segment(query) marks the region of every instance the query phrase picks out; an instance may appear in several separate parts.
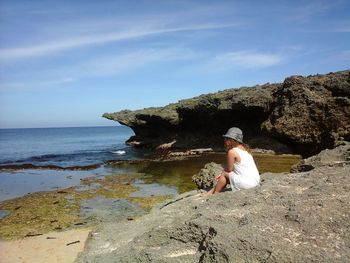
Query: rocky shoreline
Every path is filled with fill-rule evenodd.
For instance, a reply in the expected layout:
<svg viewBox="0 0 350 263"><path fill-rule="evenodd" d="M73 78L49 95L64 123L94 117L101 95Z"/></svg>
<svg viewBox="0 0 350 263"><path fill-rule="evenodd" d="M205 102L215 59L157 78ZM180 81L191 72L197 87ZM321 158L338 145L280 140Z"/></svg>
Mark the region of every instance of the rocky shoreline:
<svg viewBox="0 0 350 263"><path fill-rule="evenodd" d="M162 107L132 111L128 110L112 113L104 113L103 117L116 121L131 128L136 135L127 140L129 144L137 147L141 146L155 148L169 147L175 149L204 148L212 148L216 150L222 148L222 136L231 126L238 126L243 130L246 142L254 148L268 149L278 153L297 153L306 157L316 154L325 148L334 148L340 140L350 140L350 70L321 75L307 76L292 76L285 79L283 83L258 85L253 87L244 87L237 89L230 89L185 100Z"/></svg>
<svg viewBox="0 0 350 263"><path fill-rule="evenodd" d="M96 225L101 221L125 219L129 216L140 215L150 210L153 205L177 194L196 189L191 180L191 176L199 171L207 162L214 161L221 163L225 162L224 153L214 153L205 149L195 149L187 152L167 152L167 154L142 160L117 160L105 162L96 170L88 170L82 174L77 172L76 167L59 167L65 170L63 174L54 172L57 167L36 167L41 173L37 173L31 166L26 180L32 181L34 185L27 185L26 191L8 192L14 198L5 198L0 203L0 239L26 238L35 235L42 235L49 231L61 231L78 227ZM256 153L255 158L261 171L287 171L294 164L300 160L300 156L292 155L273 155ZM2 170L11 177L16 176L22 177L22 171L16 166ZM36 180L39 175L42 180Z"/></svg>
<svg viewBox="0 0 350 263"><path fill-rule="evenodd" d="M263 173L261 186L254 189L236 192L229 191L206 198L199 195L197 191L187 192L154 208L150 213L135 221L103 224L97 230L92 232L85 250L76 262L247 262L350 262L350 197L349 193L350 173L350 143L345 142L333 150L326 150L315 156L302 161L293 168L293 173Z"/></svg>
<svg viewBox="0 0 350 263"><path fill-rule="evenodd" d="M350 262L350 198L349 194L350 154L350 125L350 70L328 74L304 77L293 76L278 84L268 84L227 90L178 102L165 107L105 114L106 118L117 121L132 128L136 134L127 141L136 147L149 147L156 151L145 160L123 161L108 161L97 165L64 167L52 166L37 166L25 164L0 166L0 170L12 172L21 169L71 171L92 170L110 166L112 174L81 179L80 186L32 194L0 203L1 237L12 238L40 236L49 231L60 231L83 226L99 226L91 232L84 252L78 256L77 262L276 262ZM196 173L206 163L222 159L222 135L230 126L238 126L244 131L245 141L254 148L255 160L261 161L259 171L275 171L262 174L261 187L233 193L229 190L209 198L200 195L201 190L192 191L194 184L184 180L184 171ZM193 177L193 182L202 190L210 187L220 165L211 162ZM146 199L139 187L140 180L146 184L156 184L166 186L179 186L179 192L185 192L171 200L169 195L154 196L154 189L148 190ZM298 153L308 158L293 166L290 173L280 172L301 157L289 153ZM132 166L134 174L118 175L113 172ZM101 213L97 216L90 213L92 208ZM143 213L162 201L148 214ZM129 209L131 214L123 213ZM279 156L275 153L287 153Z"/></svg>

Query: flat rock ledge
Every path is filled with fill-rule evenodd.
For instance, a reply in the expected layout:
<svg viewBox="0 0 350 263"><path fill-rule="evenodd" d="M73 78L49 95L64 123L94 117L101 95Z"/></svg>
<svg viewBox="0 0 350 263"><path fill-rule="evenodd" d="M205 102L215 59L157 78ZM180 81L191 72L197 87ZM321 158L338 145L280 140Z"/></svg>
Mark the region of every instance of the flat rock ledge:
<svg viewBox="0 0 350 263"><path fill-rule="evenodd" d="M348 162L338 162L336 156L343 160L350 151L348 142L342 149L328 150L327 154L334 161L330 163L321 163L306 172L282 173L278 174L268 173L263 174L261 186L253 189L236 192L227 191L208 198L200 196L199 191L185 193L155 208L148 214L137 220L103 224L100 228L92 233L84 253L78 258L76 262L350 262L350 166Z"/></svg>

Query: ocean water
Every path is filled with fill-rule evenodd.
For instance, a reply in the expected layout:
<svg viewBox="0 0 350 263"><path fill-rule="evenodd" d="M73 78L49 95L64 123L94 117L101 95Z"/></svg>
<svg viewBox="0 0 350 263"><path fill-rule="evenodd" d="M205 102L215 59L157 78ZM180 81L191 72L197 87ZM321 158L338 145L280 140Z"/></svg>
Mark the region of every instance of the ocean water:
<svg viewBox="0 0 350 263"><path fill-rule="evenodd" d="M45 169L47 165L53 165L61 167L82 166L101 164L108 160L139 159L144 157L144 151L134 149L126 145L125 141L134 134L130 128L123 126L109 126L107 127L44 128L18 129L0 129L0 165L15 165L19 168L15 170L0 170L0 202L4 200L13 198L40 191L47 191L74 186L79 186L80 180L87 177L120 173L125 172L116 170L107 169L104 165L100 166L95 169L90 169L77 171L67 170ZM44 169L21 169L23 164L34 164L32 165L43 167Z"/></svg>
<svg viewBox="0 0 350 263"><path fill-rule="evenodd" d="M0 129L0 165L11 164L30 164L42 166L47 165L55 165L63 167L72 166L82 166L102 163L108 160L125 159L137 159L143 157L143 153L125 145L125 141L134 134L130 128L123 126L110 126L106 127L43 128L13 129Z"/></svg>
<svg viewBox="0 0 350 263"><path fill-rule="evenodd" d="M123 126L116 126L112 127L49 128L27 129L0 129L0 165L18 165L18 169L0 169L0 202L6 200L36 192L56 190L71 187L81 187L80 180L84 178L106 176L110 175L115 176L129 174L145 175L134 184L140 191L131 195L135 196L174 194L195 189L191 179L192 175L198 172L207 162L225 163L225 155L220 153L182 160L178 160L163 162L142 162L133 164L113 165L99 165L94 168L88 167L82 170L62 169L52 169L46 165L54 165L62 167L81 166L100 164L108 160L121 160L144 159L149 153L142 150L133 148L124 144L126 140L134 134L130 128ZM300 156L274 156L261 154L255 157L260 172L278 172L289 171L291 165L300 160ZM31 164L42 167L40 169L30 169L20 166L24 164Z"/></svg>

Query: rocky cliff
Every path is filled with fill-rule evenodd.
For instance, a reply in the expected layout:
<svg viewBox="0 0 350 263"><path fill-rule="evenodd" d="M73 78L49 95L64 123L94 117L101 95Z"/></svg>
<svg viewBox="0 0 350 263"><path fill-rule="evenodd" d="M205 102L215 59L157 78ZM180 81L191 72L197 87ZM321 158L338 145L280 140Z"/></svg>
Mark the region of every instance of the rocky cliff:
<svg viewBox="0 0 350 263"><path fill-rule="evenodd" d="M134 111L126 110L114 113L105 113L103 117L116 121L133 129L136 135L127 140L129 144L154 147L167 143L175 148L211 147L216 148L222 146L222 135L232 126L240 127L244 131L245 139L252 147L270 149L280 152L297 152L306 156L314 154L325 148L334 147L339 141L350 140L350 70L306 77L298 76L287 77L282 84L268 84L236 89L230 89L185 100L159 108L150 108Z"/></svg>
<svg viewBox="0 0 350 263"><path fill-rule="evenodd" d="M233 192L229 191L212 196L208 199L199 195L195 191L182 194L152 210L150 214L136 220L105 224L93 233L84 253L80 257L78 262L272 262L350 262L350 256L350 150L350 143L345 143L335 149L322 152L317 156L305 160L294 168L294 173L275 174L263 173L261 186L254 189ZM302 172L305 164L309 165L308 171Z"/></svg>

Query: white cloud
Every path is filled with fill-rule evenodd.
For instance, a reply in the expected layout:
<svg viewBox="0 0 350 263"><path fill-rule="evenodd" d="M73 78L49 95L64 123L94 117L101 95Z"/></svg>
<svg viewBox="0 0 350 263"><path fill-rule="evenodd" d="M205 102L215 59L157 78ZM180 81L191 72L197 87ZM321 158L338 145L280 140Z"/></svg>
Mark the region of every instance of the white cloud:
<svg viewBox="0 0 350 263"><path fill-rule="evenodd" d="M79 78L87 76L95 76L116 75L126 73L133 70L144 67L151 64L171 61L186 60L195 58L198 55L190 49L184 48L168 48L158 49L151 48L132 51L126 53L95 58L86 61L82 61L74 65L73 65L59 69L60 74L63 74L72 78Z"/></svg>
<svg viewBox="0 0 350 263"><path fill-rule="evenodd" d="M279 54L262 53L249 51L238 51L234 52L231 52L218 55L212 60L212 65L221 70L241 67L246 68L259 68L273 66L278 64L284 60L283 56Z"/></svg>
<svg viewBox="0 0 350 263"><path fill-rule="evenodd" d="M36 80L34 81L28 80L25 82L16 82L6 81L8 82L1 81L0 90L24 90L30 88L42 88L56 86L65 85L63 84L71 83L76 81L76 79L72 78L65 77L60 79L59 78L55 79L47 79L47 75L46 78L41 80Z"/></svg>
<svg viewBox="0 0 350 263"><path fill-rule="evenodd" d="M78 81L87 77L117 76L123 74L148 66L158 63L171 62L183 60L189 60L197 58L199 55L190 49L189 48L161 48L157 49L153 48L136 50L114 55L107 55L80 61L73 64L50 68L40 70L40 74L33 75L31 70L26 71L19 74L8 76L6 81L1 81L0 90L11 90L36 89L48 88L56 86L60 86ZM18 79L25 79L25 82L18 81ZM15 79L17 81L11 81Z"/></svg>
<svg viewBox="0 0 350 263"><path fill-rule="evenodd" d="M215 29L237 26L239 24L194 24L188 26L166 27L150 27L152 26L137 27L122 31L105 33L96 35L87 35L79 37L60 40L39 44L34 46L13 48L4 49L0 49L0 61L42 56L69 49L91 45L102 44L111 42L122 41L155 35L187 31L193 31Z"/></svg>

